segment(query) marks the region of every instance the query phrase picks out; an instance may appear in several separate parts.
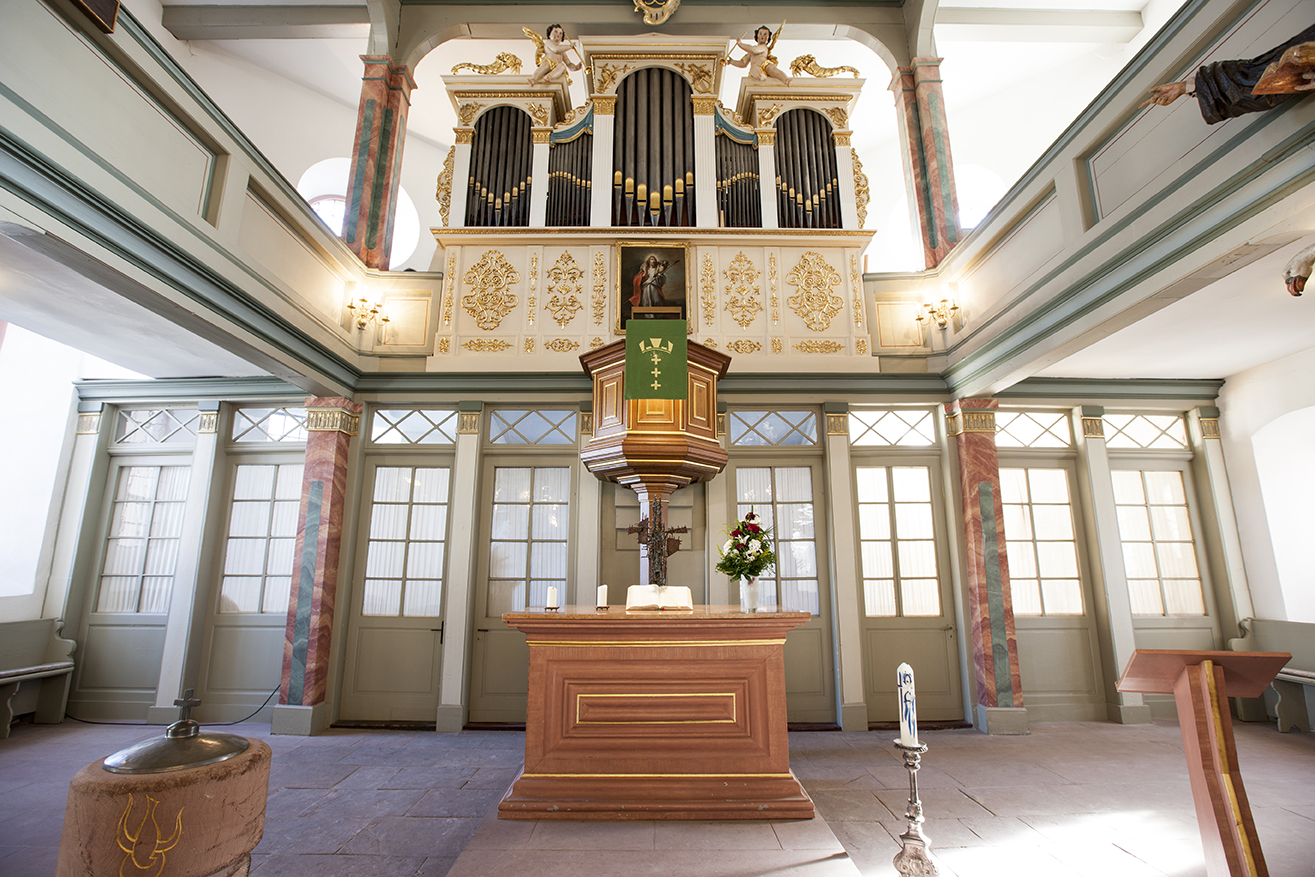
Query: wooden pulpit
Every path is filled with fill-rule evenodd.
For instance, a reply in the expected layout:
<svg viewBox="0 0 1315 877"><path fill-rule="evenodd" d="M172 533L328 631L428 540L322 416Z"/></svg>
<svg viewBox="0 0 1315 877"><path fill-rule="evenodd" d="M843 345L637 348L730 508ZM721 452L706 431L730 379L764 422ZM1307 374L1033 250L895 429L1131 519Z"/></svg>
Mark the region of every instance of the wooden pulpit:
<svg viewBox="0 0 1315 877"><path fill-rule="evenodd" d="M1288 653L1207 651L1142 650L1135 650L1117 686L1120 692L1174 694L1209 877L1269 877L1238 766L1227 697L1258 697L1292 656Z"/></svg>

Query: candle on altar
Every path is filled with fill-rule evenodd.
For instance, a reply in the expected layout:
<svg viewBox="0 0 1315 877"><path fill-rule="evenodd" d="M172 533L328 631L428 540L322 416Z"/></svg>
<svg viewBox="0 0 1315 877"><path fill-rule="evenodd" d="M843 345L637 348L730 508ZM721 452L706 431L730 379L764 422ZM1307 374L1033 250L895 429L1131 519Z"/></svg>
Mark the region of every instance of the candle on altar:
<svg viewBox="0 0 1315 877"><path fill-rule="evenodd" d="M597 587L597 595L596 608L606 608L608 605L608 598L607 594L608 586L604 584Z"/></svg>
<svg viewBox="0 0 1315 877"><path fill-rule="evenodd" d="M546 608L553 609L558 608L558 588L551 586L547 590Z"/></svg>
<svg viewBox="0 0 1315 877"><path fill-rule="evenodd" d="M912 667L906 663L901 663L897 669L897 681L899 709L900 736L899 740L900 744L909 747L918 747L914 682Z"/></svg>

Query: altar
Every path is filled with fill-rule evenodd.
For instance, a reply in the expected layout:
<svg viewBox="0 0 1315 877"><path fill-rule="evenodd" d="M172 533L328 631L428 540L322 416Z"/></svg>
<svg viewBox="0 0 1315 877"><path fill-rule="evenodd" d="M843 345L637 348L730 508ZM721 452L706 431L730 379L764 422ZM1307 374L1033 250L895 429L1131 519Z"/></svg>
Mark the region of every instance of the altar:
<svg viewBox="0 0 1315 877"><path fill-rule="evenodd" d="M540 608L504 614L505 623L525 632L529 649L529 683L524 770L499 805L499 818L535 820L688 820L812 818L814 806L789 767L783 647L788 631L808 621L809 613L769 609L745 614L736 606L704 606L685 611L631 611L567 605L555 611Z"/></svg>

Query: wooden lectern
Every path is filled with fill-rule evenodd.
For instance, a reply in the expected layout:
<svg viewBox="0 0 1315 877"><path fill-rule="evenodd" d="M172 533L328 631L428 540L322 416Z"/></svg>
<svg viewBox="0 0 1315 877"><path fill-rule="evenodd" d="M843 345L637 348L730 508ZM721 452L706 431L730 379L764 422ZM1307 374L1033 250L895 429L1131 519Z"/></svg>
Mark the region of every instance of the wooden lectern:
<svg viewBox="0 0 1315 877"><path fill-rule="evenodd" d="M1292 656L1288 653L1149 650L1135 650L1117 686L1120 692L1174 694L1209 877L1269 877L1242 781L1235 750L1228 696L1258 697Z"/></svg>

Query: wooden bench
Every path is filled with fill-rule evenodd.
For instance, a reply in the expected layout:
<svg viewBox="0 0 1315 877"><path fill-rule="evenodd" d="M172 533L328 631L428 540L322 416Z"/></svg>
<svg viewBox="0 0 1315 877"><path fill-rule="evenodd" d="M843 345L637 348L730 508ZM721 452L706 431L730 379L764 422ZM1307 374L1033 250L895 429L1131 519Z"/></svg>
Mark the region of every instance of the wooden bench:
<svg viewBox="0 0 1315 877"><path fill-rule="evenodd" d="M1239 622L1245 636L1229 641L1230 649L1237 651L1267 651L1290 652L1293 657L1274 679L1272 686L1279 698L1276 708L1279 732L1286 732L1294 728L1307 732L1312 730L1304 686L1315 686L1315 624L1298 622L1248 618Z"/></svg>
<svg viewBox="0 0 1315 877"><path fill-rule="evenodd" d="M8 738L13 717L11 700L23 683L36 681L40 683L35 719L38 723L58 723L62 721L67 703L74 664L71 658L76 643L58 636L63 624L61 620L48 618L0 623L0 739Z"/></svg>

